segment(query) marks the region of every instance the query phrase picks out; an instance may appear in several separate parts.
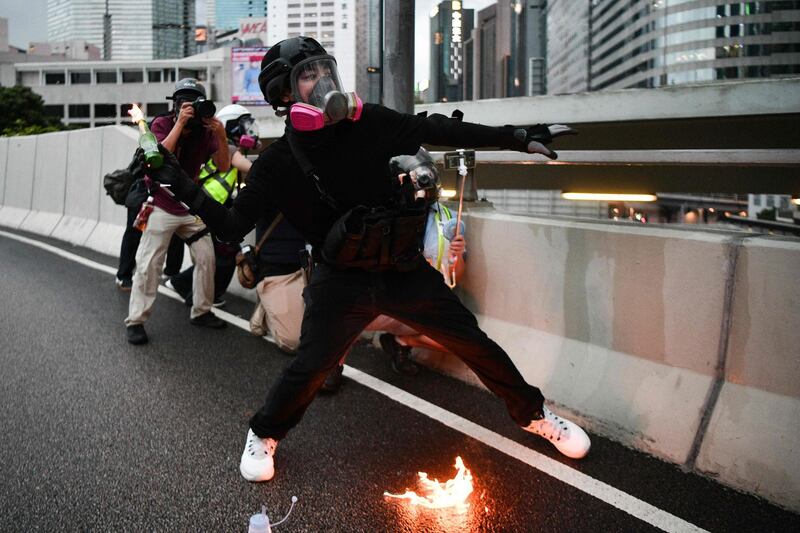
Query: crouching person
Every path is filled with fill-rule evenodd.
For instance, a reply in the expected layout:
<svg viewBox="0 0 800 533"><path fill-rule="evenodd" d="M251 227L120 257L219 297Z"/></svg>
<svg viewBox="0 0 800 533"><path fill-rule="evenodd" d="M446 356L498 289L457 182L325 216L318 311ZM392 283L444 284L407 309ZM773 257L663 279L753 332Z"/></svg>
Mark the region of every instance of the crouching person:
<svg viewBox="0 0 800 533"><path fill-rule="evenodd" d="M302 292L305 285L303 268L307 266L303 260L306 243L298 231L293 227L275 210L270 210L256 226L257 254L257 276L258 282L256 289L259 301L250 323L251 332L259 336L270 335L280 349L291 354L296 352L300 342L300 332L304 308Z"/></svg>

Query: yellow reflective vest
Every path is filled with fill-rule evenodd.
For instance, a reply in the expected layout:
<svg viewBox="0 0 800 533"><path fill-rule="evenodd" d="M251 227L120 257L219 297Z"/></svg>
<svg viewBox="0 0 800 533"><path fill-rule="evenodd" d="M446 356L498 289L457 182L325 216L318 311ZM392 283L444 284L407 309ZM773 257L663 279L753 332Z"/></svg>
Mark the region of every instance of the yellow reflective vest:
<svg viewBox="0 0 800 533"><path fill-rule="evenodd" d="M221 204L224 204L230 197L238 181L238 170L233 166L226 172L223 173L219 172L212 159L210 159L202 168L199 175L199 183L206 193Z"/></svg>

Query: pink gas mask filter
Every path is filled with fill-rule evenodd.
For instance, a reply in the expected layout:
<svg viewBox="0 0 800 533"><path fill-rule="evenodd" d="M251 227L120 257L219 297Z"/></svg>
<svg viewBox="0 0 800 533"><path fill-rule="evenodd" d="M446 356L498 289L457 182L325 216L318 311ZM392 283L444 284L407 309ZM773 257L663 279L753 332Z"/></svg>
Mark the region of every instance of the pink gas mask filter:
<svg viewBox="0 0 800 533"><path fill-rule="evenodd" d="M344 119L355 122L360 119L364 104L355 92L343 93L336 91L331 91L324 97L324 110L316 106L305 103L296 103L291 106L289 113L289 117L293 127L299 131L314 131L319 130L328 125L334 124Z"/></svg>

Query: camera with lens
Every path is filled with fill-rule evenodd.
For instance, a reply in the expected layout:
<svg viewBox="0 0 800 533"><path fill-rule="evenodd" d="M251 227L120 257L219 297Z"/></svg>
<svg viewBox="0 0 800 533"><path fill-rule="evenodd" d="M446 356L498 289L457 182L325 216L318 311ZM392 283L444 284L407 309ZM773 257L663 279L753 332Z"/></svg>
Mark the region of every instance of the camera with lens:
<svg viewBox="0 0 800 533"><path fill-rule="evenodd" d="M216 112L216 107L212 101L207 100L201 96L196 99L192 102L192 106L195 112L195 116L203 119L210 118L214 116Z"/></svg>
<svg viewBox="0 0 800 533"><path fill-rule="evenodd" d="M435 174L435 169L427 166L421 166L416 169L411 171L412 177L412 181L416 189L427 189L435 187L437 180Z"/></svg>

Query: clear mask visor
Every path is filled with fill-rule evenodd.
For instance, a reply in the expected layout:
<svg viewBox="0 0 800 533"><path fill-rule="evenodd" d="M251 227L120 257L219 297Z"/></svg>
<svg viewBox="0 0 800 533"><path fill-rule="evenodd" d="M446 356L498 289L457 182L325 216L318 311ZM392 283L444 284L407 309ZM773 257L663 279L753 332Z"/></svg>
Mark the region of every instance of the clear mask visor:
<svg viewBox="0 0 800 533"><path fill-rule="evenodd" d="M246 116L241 118L239 122L239 131L241 135L247 135L255 138L259 137L259 130L258 125L254 118L250 116Z"/></svg>
<svg viewBox="0 0 800 533"><path fill-rule="evenodd" d="M320 109L324 110L331 93L344 93L335 60L332 56L316 56L302 61L293 67L291 74L291 84L293 100L311 105Z"/></svg>

